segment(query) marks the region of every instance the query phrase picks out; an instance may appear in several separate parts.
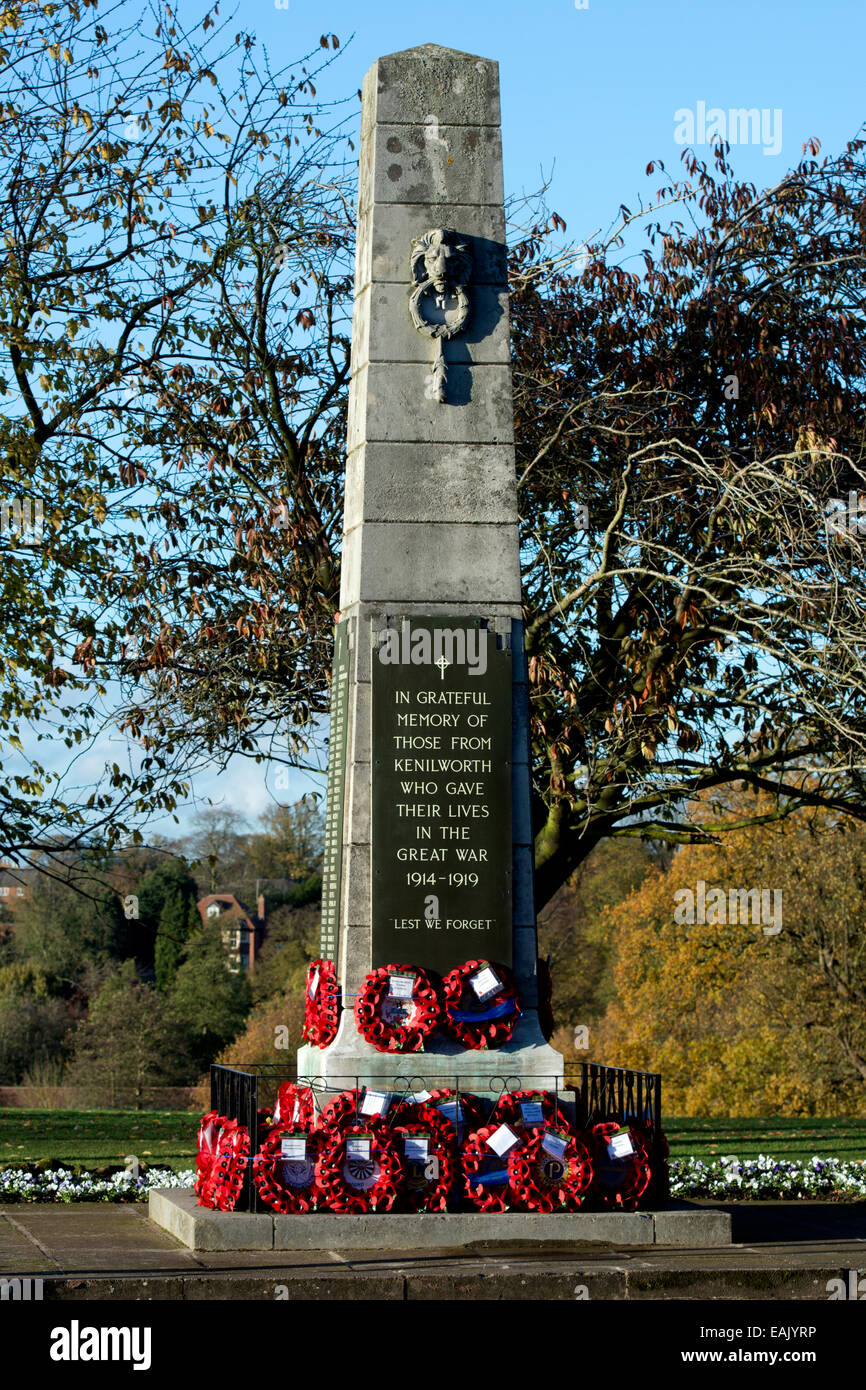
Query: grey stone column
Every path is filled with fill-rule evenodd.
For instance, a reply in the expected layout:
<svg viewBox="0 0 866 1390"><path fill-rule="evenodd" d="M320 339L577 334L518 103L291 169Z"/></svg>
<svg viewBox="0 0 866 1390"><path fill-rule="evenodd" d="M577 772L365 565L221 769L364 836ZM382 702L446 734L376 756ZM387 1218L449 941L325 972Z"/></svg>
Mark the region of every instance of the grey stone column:
<svg viewBox="0 0 866 1390"><path fill-rule="evenodd" d="M378 59L367 74L364 86L340 624L347 625L349 648L345 801L343 811L337 955L345 1005L338 1037L329 1049L301 1048L298 1074L347 1081L355 1072L370 1081L413 1074L470 1080L507 1074L550 1087L562 1081L562 1057L545 1043L538 1027L527 689L523 644L497 63L431 44ZM424 1053L404 1057L379 1053L357 1034L352 1013L353 999L371 964L371 631L393 614L481 616L513 646L513 963L527 1008L510 1045L490 1052L466 1052L446 1042L428 1041ZM432 342L415 328L409 314L411 243L430 228L453 228L472 251L471 312L465 331L445 345L448 379L446 402L432 398Z"/></svg>

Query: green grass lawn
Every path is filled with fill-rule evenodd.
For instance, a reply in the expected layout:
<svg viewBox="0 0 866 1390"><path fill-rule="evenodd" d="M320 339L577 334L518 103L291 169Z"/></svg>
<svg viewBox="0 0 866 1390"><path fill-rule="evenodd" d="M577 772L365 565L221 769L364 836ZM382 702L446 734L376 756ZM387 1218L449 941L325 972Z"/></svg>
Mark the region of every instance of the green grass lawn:
<svg viewBox="0 0 866 1390"><path fill-rule="evenodd" d="M194 1166L199 1114L176 1111L111 1111L0 1109L0 1165L51 1158L95 1168L105 1165L122 1163L126 1155L133 1154L148 1165L168 1167L176 1171Z"/></svg>
<svg viewBox="0 0 866 1390"><path fill-rule="evenodd" d="M174 1111L63 1111L1 1109L0 1114L0 1165L53 1158L94 1168L123 1162L125 1156L133 1153L148 1164L177 1170L193 1167L199 1114ZM673 1157L698 1157L704 1159L735 1154L741 1158L764 1153L780 1158L836 1157L846 1159L866 1159L866 1119L666 1119L664 1125Z"/></svg>
<svg viewBox="0 0 866 1390"><path fill-rule="evenodd" d="M707 1160L725 1155L735 1155L739 1158L753 1157L761 1153L777 1158L808 1159L814 1155L850 1160L866 1160L866 1119L783 1119L779 1118L721 1119L686 1119L662 1117L673 1158L693 1157Z"/></svg>

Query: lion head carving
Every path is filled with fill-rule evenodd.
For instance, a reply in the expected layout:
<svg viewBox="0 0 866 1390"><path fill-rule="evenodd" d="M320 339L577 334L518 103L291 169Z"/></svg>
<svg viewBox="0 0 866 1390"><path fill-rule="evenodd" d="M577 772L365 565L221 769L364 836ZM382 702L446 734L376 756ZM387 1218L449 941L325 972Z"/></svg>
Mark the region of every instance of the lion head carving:
<svg viewBox="0 0 866 1390"><path fill-rule="evenodd" d="M416 283L432 282L436 292L441 294L453 287L464 287L470 279L472 266L471 253L467 243L459 240L455 232L448 228L432 229L413 239L411 257L411 272Z"/></svg>

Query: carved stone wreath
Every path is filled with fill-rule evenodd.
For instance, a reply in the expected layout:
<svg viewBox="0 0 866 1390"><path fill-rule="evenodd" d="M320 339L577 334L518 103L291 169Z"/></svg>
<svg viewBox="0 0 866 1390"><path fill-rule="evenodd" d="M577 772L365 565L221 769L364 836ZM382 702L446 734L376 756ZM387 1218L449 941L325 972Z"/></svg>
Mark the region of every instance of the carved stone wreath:
<svg viewBox="0 0 866 1390"><path fill-rule="evenodd" d="M463 331L468 320L471 304L467 287L472 271L472 259L468 244L458 238L456 232L449 228L435 228L413 239L410 260L412 278L414 285L409 302L410 315L416 330L436 341L436 351L427 396L443 404L447 398L447 370L442 343L456 336Z"/></svg>

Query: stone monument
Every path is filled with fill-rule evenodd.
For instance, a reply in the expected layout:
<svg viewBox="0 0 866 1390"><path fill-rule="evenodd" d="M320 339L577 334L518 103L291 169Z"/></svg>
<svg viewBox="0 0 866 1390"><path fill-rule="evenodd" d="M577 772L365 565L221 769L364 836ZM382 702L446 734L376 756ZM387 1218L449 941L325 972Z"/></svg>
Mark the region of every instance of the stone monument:
<svg viewBox="0 0 866 1390"><path fill-rule="evenodd" d="M335 633L321 957L336 964L344 998L338 1029L330 1046L300 1048L297 1075L323 1093L355 1087L402 1093L453 1087L494 1102L505 1088L553 1091L563 1086L563 1059L544 1039L538 1025L527 687L524 666L496 63L431 45L379 59L365 81L341 605ZM677 1211L408 1211L218 1212L197 1207L194 1192L151 1192L150 1216L194 1250L402 1250L546 1240L692 1246L730 1244L728 1213ZM525 1007L508 1042L486 1051L467 1050L438 1031L426 1035L423 1053L379 1052L357 1030L352 1007L368 973L389 964L444 974L471 961L495 962L516 974ZM216 1067L211 1106L255 1131L259 1095L257 1075ZM350 1154L346 1139L344 1171L353 1160L375 1169L367 1154ZM630 1118L627 1098L619 1102L618 1126ZM556 1149L547 1148L543 1163L559 1162ZM615 1098L599 1097L609 1119Z"/></svg>
<svg viewBox="0 0 866 1390"><path fill-rule="evenodd" d="M538 1025L527 686L523 645L497 63L431 44L378 59L364 82L341 599L335 635L321 955L336 962L344 999L339 1029L331 1046L300 1048L298 1076L336 1088L415 1077L485 1089L497 1078L551 1090L563 1085L563 1058L545 1042ZM513 969L526 1006L509 1044L487 1051L468 1051L437 1033L426 1039L423 1054L380 1053L358 1033L351 1005L368 972L387 963L407 963L442 973L473 959L496 961Z"/></svg>

